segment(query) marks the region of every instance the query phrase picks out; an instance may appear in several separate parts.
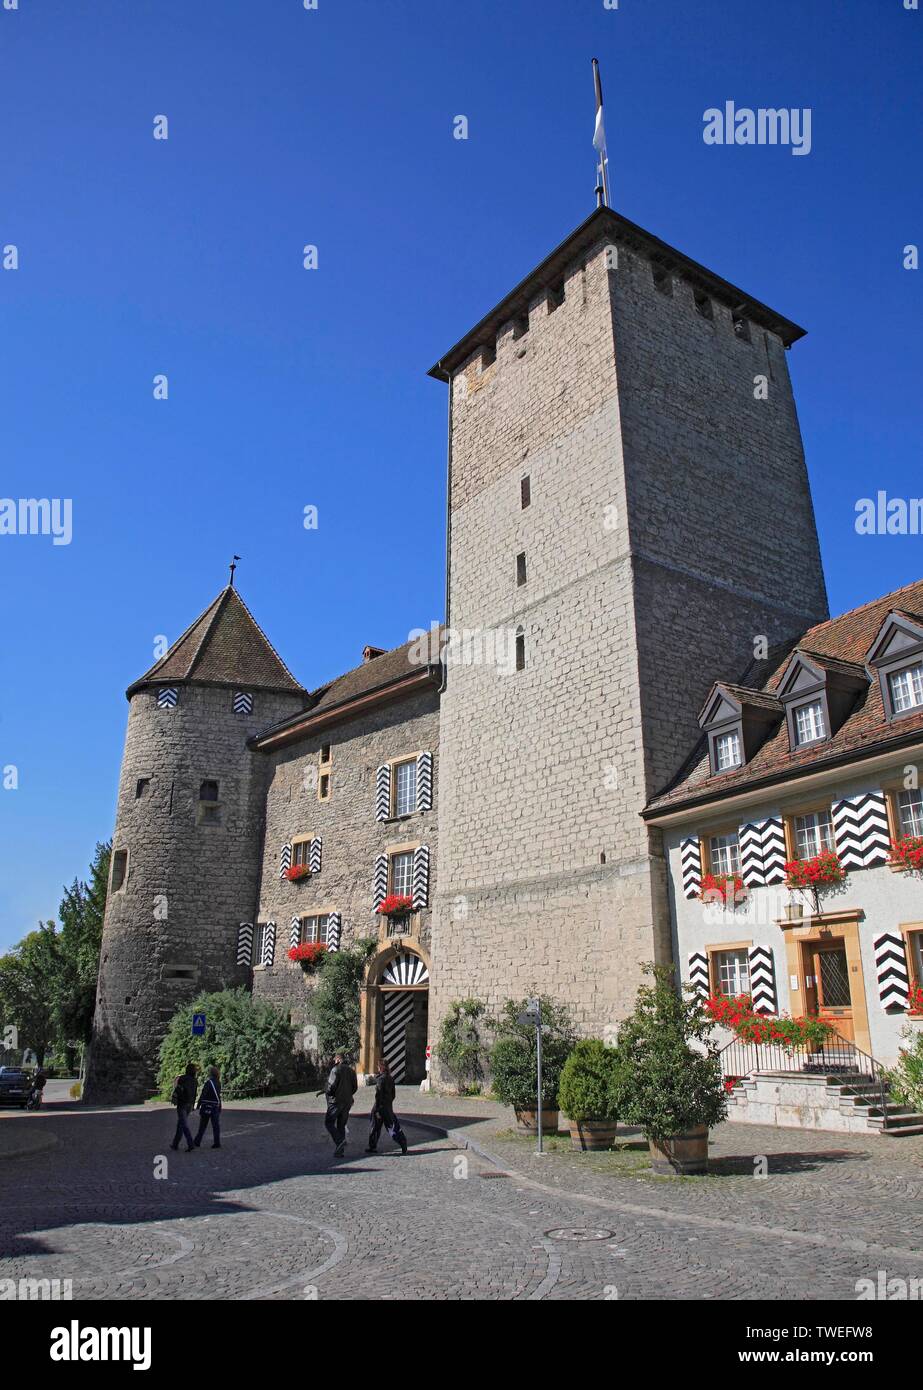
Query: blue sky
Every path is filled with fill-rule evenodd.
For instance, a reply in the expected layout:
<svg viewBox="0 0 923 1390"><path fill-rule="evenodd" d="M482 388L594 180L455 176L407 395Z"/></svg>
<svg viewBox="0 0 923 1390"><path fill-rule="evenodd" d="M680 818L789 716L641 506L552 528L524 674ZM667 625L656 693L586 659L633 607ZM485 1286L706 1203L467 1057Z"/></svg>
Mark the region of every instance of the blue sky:
<svg viewBox="0 0 923 1390"><path fill-rule="evenodd" d="M602 62L614 206L639 223L808 328L791 361L834 613L923 575L923 537L857 537L854 501L877 490L920 496L921 274L902 269L902 247L923 241L921 178L923 15L897 0L624 0L612 11L599 0L320 0L314 12L293 0L19 0L19 10L0 10L0 244L19 247L20 269L0 272L0 495L73 498L73 542L0 536L0 766L17 765L19 789L0 791L0 948L55 912L63 883L84 872L96 840L111 834L129 683L151 664L156 636L174 639L223 586L235 550L240 591L296 675L311 686L357 663L363 644L393 645L442 614L446 399L425 369L594 207L592 55ZM703 144L703 111L724 104L812 108L812 152ZM318 270L302 269L304 244L318 245ZM156 373L168 375L169 400L152 399ZM169 118L169 140L152 139L155 116ZM319 529L303 529L303 508L319 507ZM469 118L467 142L451 135L457 114Z"/></svg>

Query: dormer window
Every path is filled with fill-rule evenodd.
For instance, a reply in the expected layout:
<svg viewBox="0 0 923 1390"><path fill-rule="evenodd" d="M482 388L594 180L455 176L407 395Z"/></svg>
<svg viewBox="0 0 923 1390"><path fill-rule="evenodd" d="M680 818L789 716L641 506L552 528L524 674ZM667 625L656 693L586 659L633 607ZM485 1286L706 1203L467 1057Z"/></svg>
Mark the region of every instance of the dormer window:
<svg viewBox="0 0 923 1390"><path fill-rule="evenodd" d="M720 772L739 766L741 762L741 753L740 736L737 730L733 730L717 736L714 741L716 770Z"/></svg>
<svg viewBox="0 0 923 1390"><path fill-rule="evenodd" d="M822 701L817 701L795 707L794 712L796 738L799 746L826 738L826 730L823 705Z"/></svg>
<svg viewBox="0 0 923 1390"><path fill-rule="evenodd" d="M923 705L923 662L889 674L888 678L893 714L901 714Z"/></svg>
<svg viewBox="0 0 923 1390"><path fill-rule="evenodd" d="M885 714L888 720L907 716L923 707L923 624L909 615L896 610L888 614L866 658L867 666L877 675Z"/></svg>

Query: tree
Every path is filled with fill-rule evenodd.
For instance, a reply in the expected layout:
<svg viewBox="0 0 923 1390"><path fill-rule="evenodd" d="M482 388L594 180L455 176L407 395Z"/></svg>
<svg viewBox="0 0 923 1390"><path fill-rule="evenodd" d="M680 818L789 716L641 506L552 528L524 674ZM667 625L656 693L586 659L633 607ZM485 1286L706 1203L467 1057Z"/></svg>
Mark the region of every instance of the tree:
<svg viewBox="0 0 923 1390"><path fill-rule="evenodd" d="M174 1014L160 1049L159 1091L162 1098L170 1098L175 1077L182 1073L189 1062L198 1063L200 1082L204 1081L206 1066L216 1064L221 1074L223 1095L229 1099L262 1094L283 1089L293 1075L294 1059L293 1052L294 1030L286 1015L270 1003L254 998L245 988L201 994ZM192 1036L193 1013L205 1013L207 1031L201 1036Z"/></svg>
<svg viewBox="0 0 923 1390"><path fill-rule="evenodd" d="M73 1065L74 1043L88 1043L91 1035L109 874L111 842L97 842L90 870L89 883L75 879L70 888L66 888L59 909L59 966L54 985L54 1012L58 1035L68 1052L68 1064Z"/></svg>
<svg viewBox="0 0 923 1390"><path fill-rule="evenodd" d="M337 1052L346 1052L355 1057L359 1049L360 1031L360 989L368 960L378 945L374 938L366 938L359 941L354 948L343 948L338 951L326 953L320 968L319 982L314 992L310 1007L314 1023L317 1027L319 1048L322 1054L331 1055Z"/></svg>
<svg viewBox="0 0 923 1390"><path fill-rule="evenodd" d="M39 1066L43 1064L45 1055L56 1036L54 1009L54 986L60 967L60 948L54 922L40 923L37 930L29 934L10 952L0 959L0 1009L4 1026L12 1025L17 1029L19 1047L35 1050Z"/></svg>

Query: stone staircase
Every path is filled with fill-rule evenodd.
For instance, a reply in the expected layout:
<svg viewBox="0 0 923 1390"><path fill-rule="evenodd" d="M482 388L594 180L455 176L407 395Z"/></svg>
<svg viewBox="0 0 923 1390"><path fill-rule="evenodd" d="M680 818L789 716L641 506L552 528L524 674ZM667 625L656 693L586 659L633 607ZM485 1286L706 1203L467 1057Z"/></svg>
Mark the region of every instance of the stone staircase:
<svg viewBox="0 0 923 1390"><path fill-rule="evenodd" d="M803 1071L761 1071L736 1081L729 1093L728 1121L857 1133L877 1133L893 1138L923 1135L923 1115L887 1098L882 1106L880 1085L863 1072L839 1070L831 1073L809 1074Z"/></svg>

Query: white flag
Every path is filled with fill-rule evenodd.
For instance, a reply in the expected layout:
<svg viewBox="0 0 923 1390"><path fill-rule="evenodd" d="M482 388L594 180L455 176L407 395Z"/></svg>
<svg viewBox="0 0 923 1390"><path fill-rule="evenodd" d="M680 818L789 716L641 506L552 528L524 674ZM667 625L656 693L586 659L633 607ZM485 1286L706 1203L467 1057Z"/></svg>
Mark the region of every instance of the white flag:
<svg viewBox="0 0 923 1390"><path fill-rule="evenodd" d="M597 107L596 116L596 120L593 141L594 147L601 152L606 149L606 141L603 116L603 108L601 104Z"/></svg>

